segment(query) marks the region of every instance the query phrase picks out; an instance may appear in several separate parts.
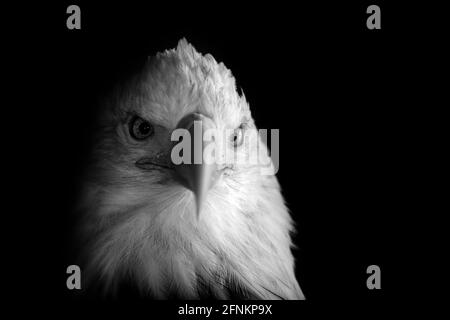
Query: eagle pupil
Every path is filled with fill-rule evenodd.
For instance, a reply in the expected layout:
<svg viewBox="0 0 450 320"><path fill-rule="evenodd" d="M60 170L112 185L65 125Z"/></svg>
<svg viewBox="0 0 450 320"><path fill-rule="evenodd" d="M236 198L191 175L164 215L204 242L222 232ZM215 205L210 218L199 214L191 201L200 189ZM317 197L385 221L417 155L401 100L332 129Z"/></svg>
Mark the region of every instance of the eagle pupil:
<svg viewBox="0 0 450 320"><path fill-rule="evenodd" d="M146 122L144 122L140 124L139 129L140 133L143 135L147 135L150 131L151 130L150 125Z"/></svg>

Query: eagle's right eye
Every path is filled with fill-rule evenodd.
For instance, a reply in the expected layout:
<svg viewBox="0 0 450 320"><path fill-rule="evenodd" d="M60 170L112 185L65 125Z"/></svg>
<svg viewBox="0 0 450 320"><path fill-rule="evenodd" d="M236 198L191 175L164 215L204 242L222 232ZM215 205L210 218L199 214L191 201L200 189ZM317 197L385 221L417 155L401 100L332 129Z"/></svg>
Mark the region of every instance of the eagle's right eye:
<svg viewBox="0 0 450 320"><path fill-rule="evenodd" d="M139 140L144 140L153 135L154 133L154 129L150 122L147 121L137 116L133 117L135 118L132 118L129 124L129 128L130 134L134 139Z"/></svg>

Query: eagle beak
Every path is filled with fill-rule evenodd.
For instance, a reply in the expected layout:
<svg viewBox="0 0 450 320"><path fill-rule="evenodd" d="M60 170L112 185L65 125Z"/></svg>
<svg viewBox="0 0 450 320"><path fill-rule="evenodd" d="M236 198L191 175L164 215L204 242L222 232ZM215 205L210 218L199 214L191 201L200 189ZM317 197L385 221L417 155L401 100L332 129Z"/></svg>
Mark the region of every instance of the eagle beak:
<svg viewBox="0 0 450 320"><path fill-rule="evenodd" d="M196 214L198 219L207 194L217 179L217 173L215 161L211 161L211 159L205 159L205 155L204 150L215 140L209 141L205 141L204 131L215 128L213 120L199 113L192 113L182 119L178 124L176 129L186 129L189 133L190 139L190 159L189 163L182 163L175 166L175 170L180 181L183 185L194 193L196 206Z"/></svg>

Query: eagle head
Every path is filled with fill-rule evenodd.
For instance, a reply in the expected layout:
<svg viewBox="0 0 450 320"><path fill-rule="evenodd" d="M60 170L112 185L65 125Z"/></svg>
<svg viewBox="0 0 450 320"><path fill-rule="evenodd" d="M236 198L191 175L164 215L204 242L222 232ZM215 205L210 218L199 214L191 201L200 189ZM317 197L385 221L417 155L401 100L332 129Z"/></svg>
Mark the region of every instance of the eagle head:
<svg viewBox="0 0 450 320"><path fill-rule="evenodd" d="M160 53L149 59L142 70L114 92L102 106L92 154L92 163L87 172L80 207L83 213L81 228L85 266L86 283L99 282L106 291L114 292L118 281L128 281L153 298L163 299L174 296L189 299L208 297L227 299L234 297L260 299L302 299L303 295L295 277L290 234L293 230L292 220L284 203L276 177L265 169L273 167L267 148L258 133L245 97L237 92L235 81L230 71L210 55L201 55L184 39L178 43L178 48Z"/></svg>

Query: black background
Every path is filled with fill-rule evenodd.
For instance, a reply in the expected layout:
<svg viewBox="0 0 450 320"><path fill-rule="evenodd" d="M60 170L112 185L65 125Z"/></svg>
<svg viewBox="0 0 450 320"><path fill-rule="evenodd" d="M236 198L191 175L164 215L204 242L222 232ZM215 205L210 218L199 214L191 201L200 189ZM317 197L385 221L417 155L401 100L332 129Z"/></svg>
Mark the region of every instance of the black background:
<svg viewBox="0 0 450 320"><path fill-rule="evenodd" d="M64 2L26 11L36 19L27 31L28 38L14 38L14 45L23 47L20 58L25 69L17 75L21 86L29 88L14 96L26 106L19 109L20 133L25 134L17 149L25 149L27 155L18 159L27 178L14 186L27 196L12 199L19 217L26 217L25 236L16 236L13 241L21 248L12 254L13 267L23 275L9 279L15 283L13 294L45 309L47 305L86 310L93 306L80 293L66 290L66 266L77 263L70 240L75 218L71 213L76 201L80 178L88 155L94 115L98 100L116 84L141 67L149 55L175 47L180 38L185 37L200 53L210 53L230 69L246 96L258 128L280 128L280 168L278 176L286 201L297 224L298 233L295 238L298 279L308 301L278 307L278 312L300 312L301 306L321 306L315 310L334 310L338 306L365 306L367 310L380 310L414 293L406 290L405 262L400 262L408 246L403 236L404 222L411 217L404 204L411 200L404 187L411 180L409 164L404 155L413 135L410 129L412 115L416 112L405 100L415 94L413 77L420 67L415 60L420 49L411 38L421 36L421 29L406 22L411 16L406 7L381 2L339 3L320 2L290 5L280 3L244 5L236 3L178 5L174 3L165 6L151 2L136 4L125 2L117 4L106 3L94 5L85 1ZM366 9L369 4L379 4L382 12L382 30L368 30ZM71 3L81 6L81 30L68 30L66 9ZM381 267L381 290L368 290L366 269L371 263ZM19 28L20 18L11 28ZM115 306L131 302L118 301Z"/></svg>

